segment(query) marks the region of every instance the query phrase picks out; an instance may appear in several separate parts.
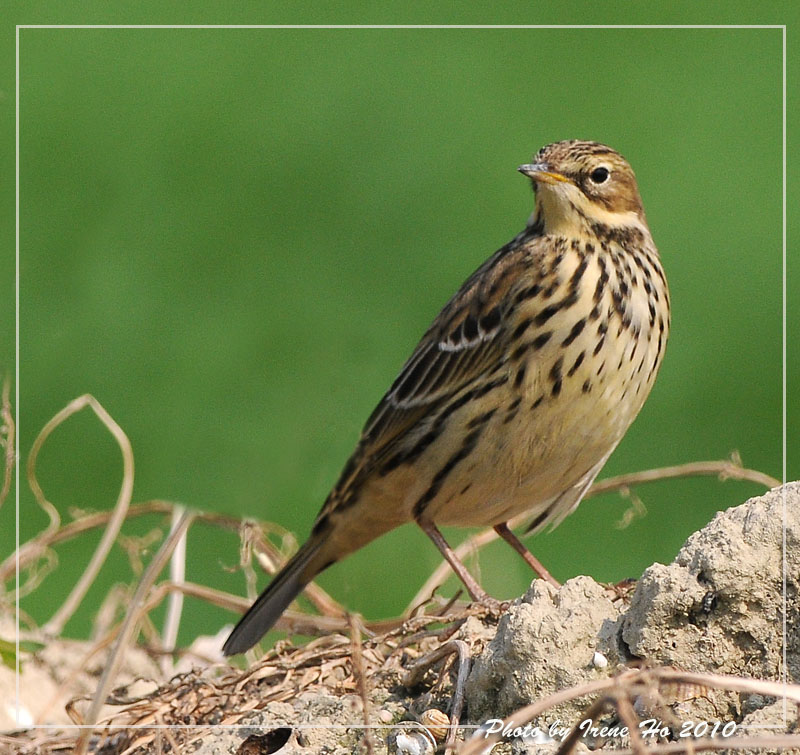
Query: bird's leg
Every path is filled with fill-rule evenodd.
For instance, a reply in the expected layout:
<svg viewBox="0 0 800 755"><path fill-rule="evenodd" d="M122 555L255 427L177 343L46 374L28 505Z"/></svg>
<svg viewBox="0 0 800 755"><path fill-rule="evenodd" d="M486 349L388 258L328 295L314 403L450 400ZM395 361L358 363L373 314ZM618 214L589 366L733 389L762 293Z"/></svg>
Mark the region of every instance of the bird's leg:
<svg viewBox="0 0 800 755"><path fill-rule="evenodd" d="M505 522L494 526L495 532L514 548L539 577L545 580L555 587L560 587L560 583L555 579L543 565L525 546L510 529Z"/></svg>
<svg viewBox="0 0 800 755"><path fill-rule="evenodd" d="M455 573L465 586L473 601L477 602L490 608L498 608L502 603L487 594L480 586L448 544L439 530L432 522L418 518L417 522L421 528L429 537L440 551Z"/></svg>

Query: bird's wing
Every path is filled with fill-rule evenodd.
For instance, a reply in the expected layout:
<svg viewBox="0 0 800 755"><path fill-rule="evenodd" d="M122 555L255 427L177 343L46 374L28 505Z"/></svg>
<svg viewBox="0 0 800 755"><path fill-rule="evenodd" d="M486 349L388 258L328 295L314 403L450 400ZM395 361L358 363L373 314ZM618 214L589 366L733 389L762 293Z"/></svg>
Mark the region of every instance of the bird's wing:
<svg viewBox="0 0 800 755"><path fill-rule="evenodd" d="M399 451L411 433L424 435L427 425L437 415L436 406L450 406L473 388L477 389L493 376L500 375L505 367L509 342L513 337L512 314L526 285L534 284L537 274L532 245L512 243L500 250L470 277L442 310L421 340L392 385L365 424L360 441L318 517L318 522L369 473Z"/></svg>

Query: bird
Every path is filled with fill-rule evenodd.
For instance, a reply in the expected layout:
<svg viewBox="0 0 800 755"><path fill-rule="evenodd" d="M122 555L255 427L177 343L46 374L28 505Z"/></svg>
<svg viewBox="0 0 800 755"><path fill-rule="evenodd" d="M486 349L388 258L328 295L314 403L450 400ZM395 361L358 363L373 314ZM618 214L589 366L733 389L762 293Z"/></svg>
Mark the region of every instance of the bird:
<svg viewBox="0 0 800 755"><path fill-rule="evenodd" d="M574 139L548 144L517 169L532 182L535 206L524 229L472 273L436 317L365 424L359 440L313 524L309 538L276 575L231 632L222 649L228 656L248 650L266 633L305 586L320 572L392 529L413 521L428 535L456 572L474 601L495 605L445 541L438 526L492 527L533 565L537 563L506 523L521 514L530 515L529 533L558 525L578 504L644 404L663 359L670 326L670 300L666 276L650 232L633 169L621 154L601 142Z"/></svg>

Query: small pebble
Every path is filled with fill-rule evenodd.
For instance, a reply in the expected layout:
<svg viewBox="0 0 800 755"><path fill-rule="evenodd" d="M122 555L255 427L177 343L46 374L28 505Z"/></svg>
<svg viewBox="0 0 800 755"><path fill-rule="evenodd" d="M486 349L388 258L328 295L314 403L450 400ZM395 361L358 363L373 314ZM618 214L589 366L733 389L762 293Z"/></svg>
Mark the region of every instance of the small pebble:
<svg viewBox="0 0 800 755"><path fill-rule="evenodd" d="M394 716L390 711L385 709L381 709L378 713L378 718L382 723L386 724L390 724L393 720Z"/></svg>

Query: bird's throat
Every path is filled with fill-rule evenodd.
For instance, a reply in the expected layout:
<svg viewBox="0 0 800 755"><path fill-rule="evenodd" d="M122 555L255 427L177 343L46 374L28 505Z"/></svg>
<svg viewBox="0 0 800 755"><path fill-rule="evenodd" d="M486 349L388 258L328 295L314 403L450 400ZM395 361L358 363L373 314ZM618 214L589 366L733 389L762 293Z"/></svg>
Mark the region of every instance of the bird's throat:
<svg viewBox="0 0 800 755"><path fill-rule="evenodd" d="M569 238L582 238L594 235L593 227L602 226L612 229L630 228L640 230L645 237L650 237L649 229L638 213L632 211L614 212L595 202L591 201L575 187L568 184L557 184L539 188L536 197L535 222L539 223L546 235L563 236Z"/></svg>

